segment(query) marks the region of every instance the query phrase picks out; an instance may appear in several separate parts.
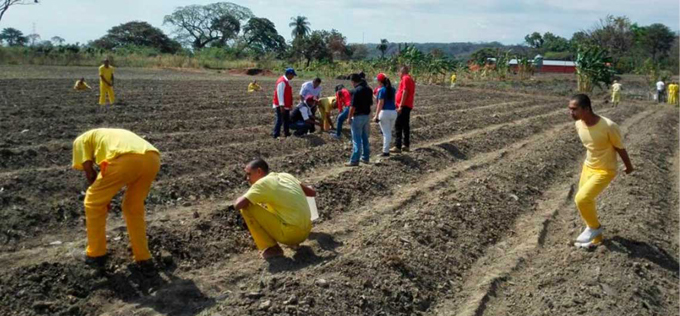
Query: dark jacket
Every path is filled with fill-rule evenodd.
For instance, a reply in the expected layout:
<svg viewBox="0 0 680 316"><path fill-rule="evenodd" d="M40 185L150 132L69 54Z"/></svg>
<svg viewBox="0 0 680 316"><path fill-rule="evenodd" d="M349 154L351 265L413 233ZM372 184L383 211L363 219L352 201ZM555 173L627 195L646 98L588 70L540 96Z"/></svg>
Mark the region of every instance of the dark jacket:
<svg viewBox="0 0 680 316"><path fill-rule="evenodd" d="M350 106L355 108L354 115L369 115L371 111L371 106L373 103L373 96L372 91L365 80L363 80L355 87Z"/></svg>

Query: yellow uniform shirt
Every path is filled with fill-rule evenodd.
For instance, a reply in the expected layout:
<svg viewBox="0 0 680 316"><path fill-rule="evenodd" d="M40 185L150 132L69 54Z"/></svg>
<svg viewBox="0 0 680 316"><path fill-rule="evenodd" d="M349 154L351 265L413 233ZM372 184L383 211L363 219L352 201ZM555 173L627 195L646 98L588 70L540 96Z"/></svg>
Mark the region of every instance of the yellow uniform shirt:
<svg viewBox="0 0 680 316"><path fill-rule="evenodd" d="M248 92L251 92L258 91L262 88L257 84L250 83L248 86Z"/></svg>
<svg viewBox="0 0 680 316"><path fill-rule="evenodd" d="M280 218L283 223L303 229L307 229L311 227L311 217L308 203L299 181L291 175L286 173L269 173L268 175L260 179L254 184L250 188L244 196L252 203L261 205L273 214Z"/></svg>
<svg viewBox="0 0 680 316"><path fill-rule="evenodd" d="M121 129L100 128L88 131L77 137L73 144L73 157L72 168L79 170L83 170L82 164L87 161L93 161L100 166L102 162L111 160L121 155L130 153L143 154L149 151L159 152L154 146L139 136L127 130Z"/></svg>
<svg viewBox="0 0 680 316"><path fill-rule="evenodd" d="M323 113L329 113L336 103L336 97L327 97L319 99L319 108L322 112Z"/></svg>
<svg viewBox="0 0 680 316"><path fill-rule="evenodd" d="M112 66L110 66L107 68L103 65L99 67L99 75L104 77L109 83L111 82L114 74L114 67Z"/></svg>
<svg viewBox="0 0 680 316"><path fill-rule="evenodd" d="M74 89L80 91L88 89L90 89L89 85L86 84L88 83L82 82L79 80L75 82Z"/></svg>
<svg viewBox="0 0 680 316"><path fill-rule="evenodd" d="M456 78L457 78L455 74L451 76L451 83L455 83L456 82Z"/></svg>
<svg viewBox="0 0 680 316"><path fill-rule="evenodd" d="M614 83L616 84L612 84L612 91L615 92L615 93L620 91L621 90L621 86L623 86L619 83Z"/></svg>
<svg viewBox="0 0 680 316"><path fill-rule="evenodd" d="M614 148L624 149L622 142L622 138L620 130L617 124L607 118L600 116L599 122L593 126L588 127L584 122L580 120L575 123L578 134L584 146L587 150L585 165L590 168L600 170L616 171L617 167L617 153Z"/></svg>

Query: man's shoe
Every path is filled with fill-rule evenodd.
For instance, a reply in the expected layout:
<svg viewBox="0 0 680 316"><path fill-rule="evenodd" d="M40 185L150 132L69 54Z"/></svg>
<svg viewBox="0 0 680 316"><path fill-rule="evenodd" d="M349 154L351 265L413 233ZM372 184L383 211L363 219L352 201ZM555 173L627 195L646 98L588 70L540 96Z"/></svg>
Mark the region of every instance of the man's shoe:
<svg viewBox="0 0 680 316"><path fill-rule="evenodd" d="M382 153L379 155L377 156L380 158L390 157L390 153L389 152L387 153Z"/></svg>
<svg viewBox="0 0 680 316"><path fill-rule="evenodd" d="M579 243L588 243L592 242L595 238L602 234L603 230L603 228L600 224L600 227L596 229L591 229L590 227L586 227L586 229L577 237L576 242Z"/></svg>
<svg viewBox="0 0 680 316"><path fill-rule="evenodd" d="M330 133L331 137L337 140L340 140L341 138L340 136L334 133Z"/></svg>
<svg viewBox="0 0 680 316"><path fill-rule="evenodd" d="M361 159L360 162L364 164L370 164L370 161L368 160Z"/></svg>
<svg viewBox="0 0 680 316"><path fill-rule="evenodd" d="M106 262L108 255L101 256L97 257L88 257L85 250L74 249L71 253L73 258L90 266L103 266Z"/></svg>
<svg viewBox="0 0 680 316"><path fill-rule="evenodd" d="M396 147L393 147L390 149L390 153L401 153L402 151L402 149Z"/></svg>
<svg viewBox="0 0 680 316"><path fill-rule="evenodd" d="M266 260L267 259L279 257L283 256L284 253L282 248L277 244L277 245L268 248L261 252L261 257Z"/></svg>
<svg viewBox="0 0 680 316"><path fill-rule="evenodd" d="M347 167L355 167L359 166L359 163L357 162L347 162L349 163L345 163L344 166Z"/></svg>
<svg viewBox="0 0 680 316"><path fill-rule="evenodd" d="M401 150L404 152L410 152L410 150L408 146L403 146Z"/></svg>

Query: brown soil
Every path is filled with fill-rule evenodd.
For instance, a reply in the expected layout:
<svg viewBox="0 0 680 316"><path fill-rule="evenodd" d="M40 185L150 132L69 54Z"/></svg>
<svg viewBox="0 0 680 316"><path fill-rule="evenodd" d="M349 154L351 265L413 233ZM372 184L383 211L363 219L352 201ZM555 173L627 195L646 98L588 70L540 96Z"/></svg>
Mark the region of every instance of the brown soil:
<svg viewBox="0 0 680 316"><path fill-rule="evenodd" d="M419 86L412 121L412 152L353 169L341 166L349 157L348 141L335 141L326 134L277 141L268 137L273 119L269 103L274 78L262 78L263 93L246 94L247 77L119 69L116 91L121 104L102 112L95 107L97 92L71 92L69 75L82 76L87 69L30 67L23 78L17 68L5 67L0 72L12 73L0 82L0 266L0 315L272 315L423 315L427 314L464 315L571 315L580 313L666 315L678 310L677 109L629 101L614 109L595 101L596 111L621 124L637 172L617 178L597 202L606 232L606 243L593 251L577 250L568 244L582 227L571 200L584 152L566 110L565 97L466 87L452 90L434 86ZM104 126L128 128L145 137L162 151L163 165L147 201L148 233L157 273L144 273L131 263L127 238L117 196L108 223L110 259L103 268L90 268L72 258L72 252L85 248L82 201L86 184L81 174L69 169L72 139L86 129ZM257 155L266 158L273 170L291 173L317 188L320 216L309 239L297 253L286 249L286 257L268 262L260 260L241 217L227 206L247 189L242 172L243 164ZM382 141L376 125L371 129L371 150L378 154Z"/></svg>

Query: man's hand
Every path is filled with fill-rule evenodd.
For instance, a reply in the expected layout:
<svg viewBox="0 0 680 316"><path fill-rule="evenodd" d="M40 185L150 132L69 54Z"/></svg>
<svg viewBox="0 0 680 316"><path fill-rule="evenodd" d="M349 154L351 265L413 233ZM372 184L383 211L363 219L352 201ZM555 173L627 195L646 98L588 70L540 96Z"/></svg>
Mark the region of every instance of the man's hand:
<svg viewBox="0 0 680 316"><path fill-rule="evenodd" d="M402 106L400 105L397 110L397 113L400 114L402 113Z"/></svg>
<svg viewBox="0 0 680 316"><path fill-rule="evenodd" d="M630 167L626 167L624 170L625 173L628 174L632 173L634 170L634 169L631 165Z"/></svg>
<svg viewBox="0 0 680 316"><path fill-rule="evenodd" d="M89 185L91 185L96 181L97 177L97 173L94 169L92 161L87 161L82 164L83 165L83 169L85 173L85 176L87 180Z"/></svg>
<svg viewBox="0 0 680 316"><path fill-rule="evenodd" d="M241 196L234 201L233 207L237 210L241 210L246 208L250 206L251 204L251 203L248 199L243 196Z"/></svg>

